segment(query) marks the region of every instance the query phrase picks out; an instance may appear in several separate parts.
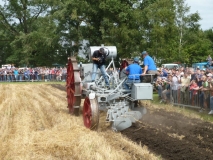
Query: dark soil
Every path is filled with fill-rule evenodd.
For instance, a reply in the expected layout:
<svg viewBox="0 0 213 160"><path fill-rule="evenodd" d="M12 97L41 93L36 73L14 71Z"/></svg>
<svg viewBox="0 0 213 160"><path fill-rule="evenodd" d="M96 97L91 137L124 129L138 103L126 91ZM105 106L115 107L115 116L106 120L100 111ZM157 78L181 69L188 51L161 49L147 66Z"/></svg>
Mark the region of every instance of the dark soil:
<svg viewBox="0 0 213 160"><path fill-rule="evenodd" d="M154 111L150 111L144 116L140 122L135 124L126 130L122 131L122 134L138 144L145 145L149 148L149 150L160 156L164 159L175 160L213 160L213 124L196 119L185 117L182 114L167 112L162 109Z"/></svg>

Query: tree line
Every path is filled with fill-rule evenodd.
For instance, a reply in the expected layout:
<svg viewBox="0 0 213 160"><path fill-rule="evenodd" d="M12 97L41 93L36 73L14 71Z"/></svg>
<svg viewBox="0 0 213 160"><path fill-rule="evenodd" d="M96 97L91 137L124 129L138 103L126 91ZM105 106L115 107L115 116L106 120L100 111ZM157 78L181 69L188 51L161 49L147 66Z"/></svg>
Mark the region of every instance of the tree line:
<svg viewBox="0 0 213 160"><path fill-rule="evenodd" d="M146 50L155 58L158 63L179 62L187 64L191 64L195 62L205 61L207 56L213 54L213 29L206 30L202 30L199 22L201 19L199 13L190 13L190 8L184 0L92 0L4 0L0 8L0 64L12 63L18 66L22 65L45 66L50 66L54 63L58 63L65 64L69 55L78 53L78 50L82 48L82 40L88 40L91 46L112 45L117 47L119 58L138 55L142 50Z"/></svg>

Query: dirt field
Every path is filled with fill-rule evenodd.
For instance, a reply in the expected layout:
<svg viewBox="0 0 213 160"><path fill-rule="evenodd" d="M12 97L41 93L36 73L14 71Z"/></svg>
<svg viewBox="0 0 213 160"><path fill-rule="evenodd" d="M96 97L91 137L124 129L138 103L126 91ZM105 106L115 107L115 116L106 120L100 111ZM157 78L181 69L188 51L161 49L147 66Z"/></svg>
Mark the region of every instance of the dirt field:
<svg viewBox="0 0 213 160"><path fill-rule="evenodd" d="M191 159L196 160L209 160L213 159L213 125L210 123L195 119L187 118L182 115L183 114L165 112L165 111L161 109L154 111L149 111L149 113L144 116L141 122L136 124L127 130L123 131L122 133L135 142L140 143L147 146L150 150L156 154L161 155L163 159L183 160L183 159L187 160Z"/></svg>
<svg viewBox="0 0 213 160"><path fill-rule="evenodd" d="M65 87L61 85L33 84L15 84L9 85L3 83L0 87L1 92L0 103L0 159L37 159L68 159L81 160L90 159L94 160L99 159L127 160L138 159L166 159L205 160L209 160L213 159L213 124L196 119L185 117L181 114L172 112L168 112L163 109L158 109L151 107L148 108L148 112L141 121L135 124L131 127L119 133L111 131L108 124L104 122L105 117L104 113L101 113L100 127L98 132L90 131L83 126L82 117L76 117L68 115Z"/></svg>

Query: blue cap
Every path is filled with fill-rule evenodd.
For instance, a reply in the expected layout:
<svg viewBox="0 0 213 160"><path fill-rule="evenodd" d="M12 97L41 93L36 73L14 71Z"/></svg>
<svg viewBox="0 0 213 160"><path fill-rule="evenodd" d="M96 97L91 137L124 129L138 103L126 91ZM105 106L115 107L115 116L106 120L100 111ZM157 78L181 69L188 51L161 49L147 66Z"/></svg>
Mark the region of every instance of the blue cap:
<svg viewBox="0 0 213 160"><path fill-rule="evenodd" d="M139 58L137 57L135 57L134 60L134 62L139 62Z"/></svg>
<svg viewBox="0 0 213 160"><path fill-rule="evenodd" d="M147 51L144 51L140 54L144 55L142 54L147 54Z"/></svg>

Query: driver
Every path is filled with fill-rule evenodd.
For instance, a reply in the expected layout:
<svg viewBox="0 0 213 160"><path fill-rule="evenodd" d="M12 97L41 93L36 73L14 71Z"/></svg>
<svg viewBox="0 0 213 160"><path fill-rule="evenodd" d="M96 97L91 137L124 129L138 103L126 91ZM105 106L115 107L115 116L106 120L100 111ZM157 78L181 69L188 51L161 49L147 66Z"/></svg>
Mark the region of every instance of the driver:
<svg viewBox="0 0 213 160"><path fill-rule="evenodd" d="M92 54L93 65L92 80L92 82L94 82L96 77L97 69L99 68L101 72L103 77L104 77L106 86L108 87L109 85L109 81L105 68L105 63L106 55L104 51L104 48L100 48L99 50L94 51L93 56Z"/></svg>
<svg viewBox="0 0 213 160"><path fill-rule="evenodd" d="M134 63L130 65L126 68L126 72L128 73L128 78L126 82L124 84L125 89L130 89L129 85L131 86L132 83L140 83L140 76L142 73L142 69L139 64L139 58L137 57L134 58Z"/></svg>

